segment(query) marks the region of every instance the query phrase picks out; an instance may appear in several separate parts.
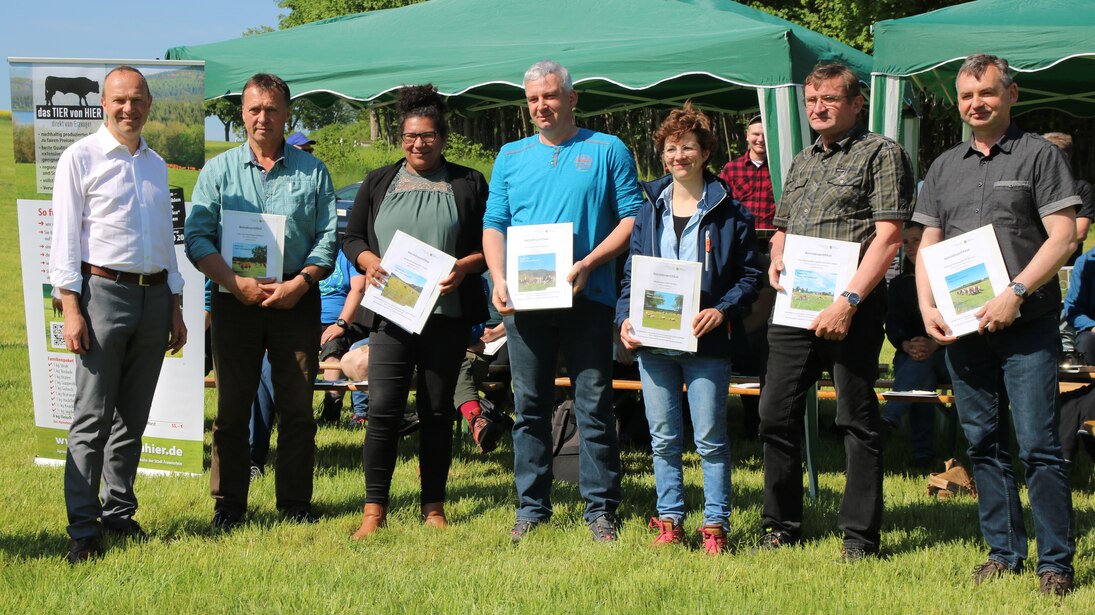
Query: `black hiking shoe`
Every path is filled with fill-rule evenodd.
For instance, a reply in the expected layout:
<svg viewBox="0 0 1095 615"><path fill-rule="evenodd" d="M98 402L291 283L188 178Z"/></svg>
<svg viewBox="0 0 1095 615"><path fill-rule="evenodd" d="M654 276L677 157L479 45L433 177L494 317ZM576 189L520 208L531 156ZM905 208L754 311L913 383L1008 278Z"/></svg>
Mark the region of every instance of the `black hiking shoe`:
<svg viewBox="0 0 1095 615"><path fill-rule="evenodd" d="M215 511L211 523L211 533L218 534L228 533L235 529L241 522L241 517L222 510L223 511Z"/></svg>
<svg viewBox="0 0 1095 615"><path fill-rule="evenodd" d="M611 513L604 513L592 521L587 524L592 534L594 542L604 543L605 542L616 542L619 529L617 520Z"/></svg>
<svg viewBox="0 0 1095 615"><path fill-rule="evenodd" d="M521 542L521 541L527 534L542 522L524 519L518 519L512 528L510 534L512 543L515 545Z"/></svg>
<svg viewBox="0 0 1095 615"><path fill-rule="evenodd" d="M792 535L784 531L767 530L762 535L757 545L752 550L753 554L763 551L771 551L794 545L798 542Z"/></svg>

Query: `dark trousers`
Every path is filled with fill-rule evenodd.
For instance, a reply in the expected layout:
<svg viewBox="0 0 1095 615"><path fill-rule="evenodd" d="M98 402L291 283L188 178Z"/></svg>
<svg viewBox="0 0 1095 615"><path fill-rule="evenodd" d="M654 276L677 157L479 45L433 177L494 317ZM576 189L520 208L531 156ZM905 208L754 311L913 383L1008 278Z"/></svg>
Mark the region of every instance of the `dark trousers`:
<svg viewBox="0 0 1095 615"><path fill-rule="evenodd" d="M874 551L879 547L882 510L882 470L879 405L873 388L878 372L877 362L883 338L884 303L880 292L874 292L861 303L854 317L847 337L840 341L822 340L809 330L776 325L769 327L769 355L766 384L761 395L760 412L765 486L762 524L765 529L787 532L800 538L803 507L802 463L803 414L806 392L819 378L823 369L829 369L838 392L836 425L843 433L846 458L846 487L837 521L844 535L845 546Z"/></svg>
<svg viewBox="0 0 1095 615"><path fill-rule="evenodd" d="M421 504L443 502L452 454L453 400L457 377L467 344L469 328L463 320L434 314L430 317L421 334L415 335L381 318L370 336L368 424L363 449L363 458L366 486L366 503L388 505L391 482L397 459L400 425L403 418L414 372L418 370L416 400L419 422L419 459L421 479Z"/></svg>
<svg viewBox="0 0 1095 615"><path fill-rule="evenodd" d="M312 407L313 387L318 368L320 296L317 289L311 289L292 309L284 310L243 305L232 295L214 289L211 301L211 334L217 382L218 409L212 431L211 493L215 501L215 509L239 516L246 512L250 473L250 451L249 442L251 411L258 387L264 353L268 353L273 386L274 412L278 421L277 457L275 468L276 507L281 511L291 513L310 508L315 460L315 424Z"/></svg>
<svg viewBox="0 0 1095 615"><path fill-rule="evenodd" d="M75 403L69 433L64 479L64 491L71 539L80 539L100 535L101 523L118 530L128 526L138 507L134 483L141 454L142 440L167 345L171 319L171 293L166 285L147 287L85 275L79 301L91 342L87 353L77 357Z"/></svg>
<svg viewBox="0 0 1095 615"><path fill-rule="evenodd" d="M1074 341L1074 346L1075 350L1083 354L1086 363L1089 365L1095 364L1095 330L1088 330L1075 334Z"/></svg>

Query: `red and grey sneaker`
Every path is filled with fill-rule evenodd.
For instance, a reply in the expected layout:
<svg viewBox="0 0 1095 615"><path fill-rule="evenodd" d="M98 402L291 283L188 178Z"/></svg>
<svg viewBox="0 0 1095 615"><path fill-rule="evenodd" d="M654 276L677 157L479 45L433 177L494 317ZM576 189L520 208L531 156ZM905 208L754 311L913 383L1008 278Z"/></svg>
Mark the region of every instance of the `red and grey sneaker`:
<svg viewBox="0 0 1095 615"><path fill-rule="evenodd" d="M702 536L702 547L705 552L710 555L717 555L727 550L727 543L725 530L720 523L715 525L705 525L700 528L699 532Z"/></svg>
<svg viewBox="0 0 1095 615"><path fill-rule="evenodd" d="M662 518L652 517L649 522L649 528L658 530L658 534L653 543L654 546L673 544L683 544L684 540L684 533L682 525L671 518Z"/></svg>

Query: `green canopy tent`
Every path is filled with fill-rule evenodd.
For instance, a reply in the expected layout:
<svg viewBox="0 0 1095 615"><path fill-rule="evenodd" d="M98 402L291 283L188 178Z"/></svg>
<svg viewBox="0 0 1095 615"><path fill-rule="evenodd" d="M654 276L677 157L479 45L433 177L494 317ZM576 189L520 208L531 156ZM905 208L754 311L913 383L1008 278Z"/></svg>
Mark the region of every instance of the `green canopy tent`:
<svg viewBox="0 0 1095 615"><path fill-rule="evenodd" d="M919 125L914 118L903 117L903 108L912 100L912 87L953 103L957 70L966 56L975 53L989 53L1006 58L1015 71L1022 95L1013 112L1021 113L1038 109L1052 109L1083 117L1095 115L1095 3L1090 0L979 0L902 19L877 22L873 28L875 47L872 81L871 128L913 147L908 151L917 151L915 140Z"/></svg>
<svg viewBox="0 0 1095 615"><path fill-rule="evenodd" d="M689 99L707 110L734 112L759 110L766 123L774 188L779 195L783 173L796 153L809 141L809 129L800 104L802 79L819 60L843 60L866 80L871 66L870 57L837 41L770 15L726 0L558 0L548 4L526 0L434 0L410 6L338 17L284 30L205 45L168 49L165 58L205 60L207 98L237 95L250 74L272 71L287 80L295 97L308 97L321 104L339 98L374 104L387 103L402 84L432 82L456 107L471 112L499 106L524 104L521 77L533 62L550 57L569 68L580 95L578 112L585 115L650 106L671 107Z"/></svg>

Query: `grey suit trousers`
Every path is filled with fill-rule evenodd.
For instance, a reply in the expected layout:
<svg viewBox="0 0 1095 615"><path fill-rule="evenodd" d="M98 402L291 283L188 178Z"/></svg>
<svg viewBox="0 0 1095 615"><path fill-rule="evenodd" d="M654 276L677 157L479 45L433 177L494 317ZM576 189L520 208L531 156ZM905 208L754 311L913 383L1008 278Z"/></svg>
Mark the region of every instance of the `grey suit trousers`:
<svg viewBox="0 0 1095 615"><path fill-rule="evenodd" d="M90 348L77 362L74 416L69 431L64 483L69 535L73 540L100 535L102 524L119 529L126 528L137 509L134 483L142 447L142 438L168 342L171 319L171 294L167 285L142 286L85 275L80 302L90 337Z"/></svg>

